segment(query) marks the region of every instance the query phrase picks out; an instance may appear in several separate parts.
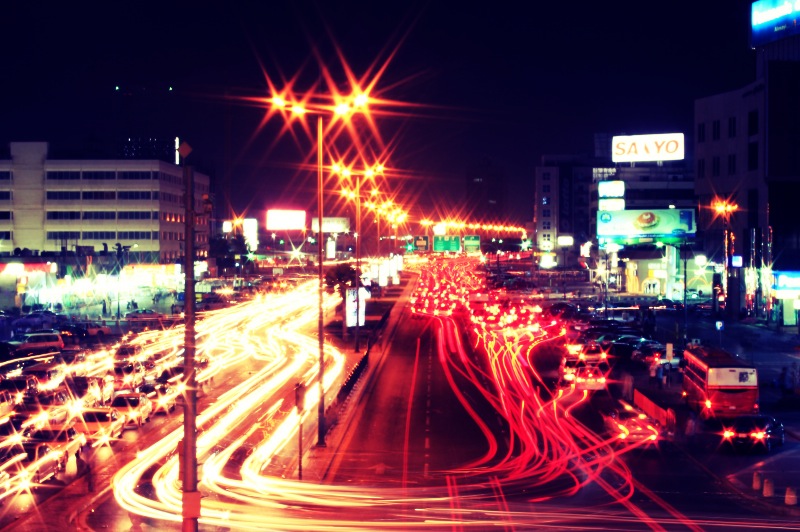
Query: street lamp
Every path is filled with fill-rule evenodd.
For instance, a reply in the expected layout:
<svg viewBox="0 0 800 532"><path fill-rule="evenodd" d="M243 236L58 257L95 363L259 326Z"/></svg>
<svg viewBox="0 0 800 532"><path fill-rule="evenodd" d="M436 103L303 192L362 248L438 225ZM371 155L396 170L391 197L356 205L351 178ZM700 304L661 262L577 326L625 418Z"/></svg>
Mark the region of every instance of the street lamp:
<svg viewBox="0 0 800 532"><path fill-rule="evenodd" d="M568 298L567 297L566 286L566 256L568 248L572 247L574 243L574 237L567 235L557 236L557 244L562 250L562 255L563 259L562 266L562 286L564 299Z"/></svg>
<svg viewBox="0 0 800 532"><path fill-rule="evenodd" d="M356 262L356 316L354 349L357 353L360 349L360 332L361 296L360 292L361 286L360 244L361 240L361 188L366 181L373 181L376 175L383 174L384 167L381 163L371 167L366 167L362 173L354 173L351 168L338 164L334 164L332 168L333 172L344 179L351 180L354 184L355 189L352 195L347 191L343 191L343 195L353 198L356 204L356 223L355 240Z"/></svg>
<svg viewBox="0 0 800 532"><path fill-rule="evenodd" d="M727 201L717 200L711 205L715 212L723 218L723 256L724 258L723 267L722 292L727 302L728 294L729 257L732 237L729 234L729 221L731 214L738 209L738 205Z"/></svg>
<svg viewBox="0 0 800 532"><path fill-rule="evenodd" d="M318 367L319 377L318 381L319 391L318 416L318 437L317 446L325 447L324 366L324 270L323 266L324 254L323 221L323 131L323 115L330 116L329 128L338 120L346 121L356 112L366 112L369 101L368 95L359 89L350 99L336 98L331 103L314 105L308 97L296 99L291 103L284 95L274 94L269 100L271 108L283 114L287 120L301 119L308 113L317 115L316 141L317 147L317 188L318 234L318 331L319 344Z"/></svg>

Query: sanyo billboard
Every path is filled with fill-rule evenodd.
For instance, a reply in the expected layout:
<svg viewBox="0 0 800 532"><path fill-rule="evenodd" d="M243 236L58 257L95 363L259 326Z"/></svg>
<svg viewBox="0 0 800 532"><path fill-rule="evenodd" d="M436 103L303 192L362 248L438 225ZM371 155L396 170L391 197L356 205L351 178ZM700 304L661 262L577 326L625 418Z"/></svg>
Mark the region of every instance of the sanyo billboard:
<svg viewBox="0 0 800 532"><path fill-rule="evenodd" d="M629 162L684 160L685 144L683 133L666 133L664 134L656 134L625 136L614 136L612 140L612 161L616 163Z"/></svg>

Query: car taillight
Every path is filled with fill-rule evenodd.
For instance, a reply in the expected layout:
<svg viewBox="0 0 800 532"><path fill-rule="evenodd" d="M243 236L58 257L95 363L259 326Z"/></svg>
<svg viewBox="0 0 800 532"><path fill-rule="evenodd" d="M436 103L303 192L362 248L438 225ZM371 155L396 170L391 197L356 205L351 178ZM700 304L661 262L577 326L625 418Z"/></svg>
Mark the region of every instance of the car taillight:
<svg viewBox="0 0 800 532"><path fill-rule="evenodd" d="M755 439L757 440L761 440L765 438L766 436L766 432L762 431L753 431L755 432L751 432L750 436Z"/></svg>
<svg viewBox="0 0 800 532"><path fill-rule="evenodd" d="M707 399L705 402L705 406L707 409L711 409L712 405L711 401Z"/></svg>
<svg viewBox="0 0 800 532"><path fill-rule="evenodd" d="M735 432L729 429L725 429L723 432L723 438L728 439L732 438L735 434Z"/></svg>

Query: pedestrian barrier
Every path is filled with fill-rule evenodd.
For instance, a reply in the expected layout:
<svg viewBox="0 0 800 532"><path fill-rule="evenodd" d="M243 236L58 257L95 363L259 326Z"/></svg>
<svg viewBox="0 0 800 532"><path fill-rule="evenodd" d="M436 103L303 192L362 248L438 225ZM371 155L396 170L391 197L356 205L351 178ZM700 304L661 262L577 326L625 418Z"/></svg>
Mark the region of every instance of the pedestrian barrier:
<svg viewBox="0 0 800 532"><path fill-rule="evenodd" d="M758 471L753 473L752 488L753 490L757 491L761 490L762 486L762 480L761 475Z"/></svg>
<svg viewBox="0 0 800 532"><path fill-rule="evenodd" d="M795 488L791 487L787 487L785 494L785 505L790 506L797 506L797 494Z"/></svg>
<svg viewBox="0 0 800 532"><path fill-rule="evenodd" d="M774 482L770 479L763 479L763 490L762 495L765 497L774 497Z"/></svg>

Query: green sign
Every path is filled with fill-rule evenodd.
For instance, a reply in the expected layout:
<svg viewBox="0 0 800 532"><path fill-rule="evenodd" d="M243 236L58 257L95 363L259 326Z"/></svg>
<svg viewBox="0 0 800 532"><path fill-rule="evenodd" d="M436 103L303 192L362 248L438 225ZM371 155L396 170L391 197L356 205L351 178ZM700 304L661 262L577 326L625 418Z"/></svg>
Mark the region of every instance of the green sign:
<svg viewBox="0 0 800 532"><path fill-rule="evenodd" d="M480 237L477 235L464 235L464 249L465 253L471 253L480 251Z"/></svg>
<svg viewBox="0 0 800 532"><path fill-rule="evenodd" d="M426 234L422 236L414 236L412 241L409 245L409 251L427 252L430 249L429 244L429 238Z"/></svg>
<svg viewBox="0 0 800 532"><path fill-rule="evenodd" d="M434 235L433 240L433 252L460 252L461 250L460 236L444 236Z"/></svg>

